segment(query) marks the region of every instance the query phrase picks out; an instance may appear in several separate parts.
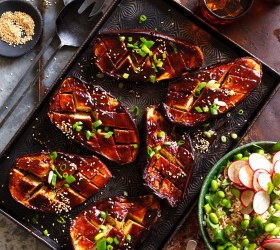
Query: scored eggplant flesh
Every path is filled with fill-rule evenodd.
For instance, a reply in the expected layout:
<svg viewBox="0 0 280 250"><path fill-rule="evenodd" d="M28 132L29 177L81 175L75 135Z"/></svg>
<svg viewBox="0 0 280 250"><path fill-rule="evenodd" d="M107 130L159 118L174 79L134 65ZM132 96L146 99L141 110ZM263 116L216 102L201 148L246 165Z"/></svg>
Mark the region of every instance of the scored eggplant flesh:
<svg viewBox="0 0 280 250"><path fill-rule="evenodd" d="M163 109L166 117L174 124L186 127L192 127L204 122L208 119L224 113L235 107L238 104L254 90L258 87L261 81L262 73L261 64L254 59L249 57L242 58L239 58L229 63L217 66L212 66L208 68L194 72L169 84L168 92L165 100L163 104Z"/></svg>
<svg viewBox="0 0 280 250"><path fill-rule="evenodd" d="M75 250L100 249L101 245L106 246L101 249L106 249L110 245L112 249L133 249L141 241L156 222L160 216L160 205L153 195L146 195L132 198L117 197L106 199L100 201L94 202L76 216L73 221L70 227L70 234L73 246Z"/></svg>
<svg viewBox="0 0 280 250"><path fill-rule="evenodd" d="M15 200L28 208L43 212L54 213L69 212L71 209L84 202L89 198L101 191L108 182L112 176L111 172L108 169L96 156L83 156L60 152L54 152L58 155L54 157L48 152L41 152L22 156L16 159L16 163L11 172L9 185L10 193Z"/></svg>
<svg viewBox="0 0 280 250"><path fill-rule="evenodd" d="M166 199L170 206L174 207L182 200L186 194L186 190L194 169L195 165L193 156L191 143L188 136L182 133L179 134L175 129L163 116L160 112L158 106L152 106L147 109L147 143L149 159L148 165L144 170L143 178L146 186L154 192L158 196L163 199Z"/></svg>
<svg viewBox="0 0 280 250"><path fill-rule="evenodd" d="M99 34L94 41L93 48L94 59L95 63L102 72L118 79L126 79L131 81L154 82L171 79L181 76L188 71L197 69L202 66L203 60L204 60L203 55L199 47L178 39L173 38L155 31L141 30L127 30L125 31L109 31Z"/></svg>
<svg viewBox="0 0 280 250"><path fill-rule="evenodd" d="M136 126L127 110L123 107L119 101L99 86L86 84L75 78L71 77L65 79L52 99L48 115L52 123L56 125L68 138L74 140L87 149L97 153L117 163L122 164L133 162L137 156L139 149L139 138Z"/></svg>

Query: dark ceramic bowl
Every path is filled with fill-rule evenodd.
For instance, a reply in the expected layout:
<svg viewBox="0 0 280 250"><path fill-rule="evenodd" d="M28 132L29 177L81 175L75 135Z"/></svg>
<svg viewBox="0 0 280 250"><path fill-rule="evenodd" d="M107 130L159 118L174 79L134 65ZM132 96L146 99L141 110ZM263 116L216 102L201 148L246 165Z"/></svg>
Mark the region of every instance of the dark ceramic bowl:
<svg viewBox="0 0 280 250"><path fill-rule="evenodd" d="M239 153L243 152L247 150L249 151L254 148L255 144L256 145L260 146L266 150L270 149L275 143L276 142L266 141L262 141L258 142L253 142L239 147L235 149L234 149L221 158L213 167L207 176L203 183L199 198L198 205L198 215L199 225L202 237L209 250L216 250L215 243L211 242L207 232L204 225L203 224L204 218L203 218L205 213L204 210L205 201L204 197L209 191L210 186L211 182L214 177L219 175L223 170L226 165L228 160L232 160L234 156L235 155Z"/></svg>
<svg viewBox="0 0 280 250"><path fill-rule="evenodd" d="M198 4L200 8L201 12L206 19L213 24L218 25L224 25L232 23L236 21L247 13L251 8L253 4L254 0L240 0L240 3L243 9L243 11L237 15L233 16L227 16L219 15L218 12L213 12L208 6L206 2L211 0L198 0Z"/></svg>
<svg viewBox="0 0 280 250"><path fill-rule="evenodd" d="M18 45L14 46L10 45L5 42L1 40L0 41L0 56L11 57L18 57L23 55L29 52L38 42L40 38L42 30L43 20L42 22L42 17L39 10L32 4L28 2L20 0L5 0L0 3L0 16L4 13L8 11L13 11L11 12L19 11L23 12L31 16L34 21L35 25L34 32L35 33L32 40L22 45Z"/></svg>

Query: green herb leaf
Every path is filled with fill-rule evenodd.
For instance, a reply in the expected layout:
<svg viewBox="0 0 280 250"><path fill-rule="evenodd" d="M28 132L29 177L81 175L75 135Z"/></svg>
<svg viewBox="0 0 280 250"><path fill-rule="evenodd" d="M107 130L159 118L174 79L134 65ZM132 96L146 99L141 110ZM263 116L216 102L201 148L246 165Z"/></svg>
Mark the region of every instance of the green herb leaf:
<svg viewBox="0 0 280 250"><path fill-rule="evenodd" d="M55 151L50 154L50 158L54 160L55 159L56 159L58 155L56 151Z"/></svg>
<svg viewBox="0 0 280 250"><path fill-rule="evenodd" d="M272 152L279 151L280 151L280 142L278 142L272 146L268 151L274 153Z"/></svg>
<svg viewBox="0 0 280 250"><path fill-rule="evenodd" d="M76 179L74 176L70 175L68 175L65 179L65 181L69 184L73 183Z"/></svg>
<svg viewBox="0 0 280 250"><path fill-rule="evenodd" d="M272 182L275 187L278 187L280 184L280 173L276 173L273 175Z"/></svg>
<svg viewBox="0 0 280 250"><path fill-rule="evenodd" d="M84 122L78 121L71 127L78 132L80 132L82 130L83 126L82 127L83 123Z"/></svg>
<svg viewBox="0 0 280 250"><path fill-rule="evenodd" d="M106 133L104 137L104 138L109 139L114 133L115 132L110 131Z"/></svg>
<svg viewBox="0 0 280 250"><path fill-rule="evenodd" d="M268 195L269 194L270 195L274 189L274 186L272 182L270 182L266 185L268 186L268 190L266 191Z"/></svg>

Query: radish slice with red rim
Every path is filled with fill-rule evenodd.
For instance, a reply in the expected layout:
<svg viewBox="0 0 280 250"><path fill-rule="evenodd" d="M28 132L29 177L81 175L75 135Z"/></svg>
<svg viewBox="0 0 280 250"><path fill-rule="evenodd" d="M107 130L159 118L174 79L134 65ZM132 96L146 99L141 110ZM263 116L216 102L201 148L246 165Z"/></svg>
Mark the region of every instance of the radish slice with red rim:
<svg viewBox="0 0 280 250"><path fill-rule="evenodd" d="M272 166L271 162L264 156L258 153L252 153L249 157L249 164L253 171L255 171L259 169L263 169L269 172L271 172Z"/></svg>
<svg viewBox="0 0 280 250"><path fill-rule="evenodd" d="M239 179L242 184L248 188L253 188L253 177L254 173L250 167L251 166L245 165L247 166L242 167L239 172Z"/></svg>
<svg viewBox="0 0 280 250"><path fill-rule="evenodd" d="M280 151L279 151L275 153L273 157L272 163L275 164L279 159L280 161Z"/></svg>
<svg viewBox="0 0 280 250"><path fill-rule="evenodd" d="M239 161L235 161L231 163L228 169L228 173L227 173L230 180L235 183L241 185L242 185L242 184L239 179L239 172L241 168L249 164L247 163L249 162L242 160L237 160Z"/></svg>
<svg viewBox="0 0 280 250"><path fill-rule="evenodd" d="M253 207L254 211L258 214L262 214L266 212L269 207L270 203L270 197L263 189L262 191L258 191L255 195L253 199Z"/></svg>
<svg viewBox="0 0 280 250"><path fill-rule="evenodd" d="M258 176L262 173L265 173L270 174L265 170L260 169L256 171L255 170L253 177L253 187L256 192L263 190L263 189L259 184L258 180Z"/></svg>
<svg viewBox="0 0 280 250"><path fill-rule="evenodd" d="M258 177L258 182L262 189L266 191L268 190L268 183L271 182L272 182L271 177L271 175L267 173L260 173Z"/></svg>
<svg viewBox="0 0 280 250"><path fill-rule="evenodd" d="M241 195L240 196L240 200L242 204L242 206L246 208L250 205L251 205L254 197L254 193L255 194L253 190L245 189L247 190L242 191Z"/></svg>
<svg viewBox="0 0 280 250"><path fill-rule="evenodd" d="M241 184L240 185L232 182L231 185L235 188L239 190L244 190L248 188L246 187Z"/></svg>
<svg viewBox="0 0 280 250"><path fill-rule="evenodd" d="M268 239L264 241L263 240L262 247L263 247L268 250L279 250L280 248L280 239L278 238L271 238L273 239Z"/></svg>
<svg viewBox="0 0 280 250"><path fill-rule="evenodd" d="M279 160L275 162L274 165L273 169L274 173L280 173L280 160Z"/></svg>

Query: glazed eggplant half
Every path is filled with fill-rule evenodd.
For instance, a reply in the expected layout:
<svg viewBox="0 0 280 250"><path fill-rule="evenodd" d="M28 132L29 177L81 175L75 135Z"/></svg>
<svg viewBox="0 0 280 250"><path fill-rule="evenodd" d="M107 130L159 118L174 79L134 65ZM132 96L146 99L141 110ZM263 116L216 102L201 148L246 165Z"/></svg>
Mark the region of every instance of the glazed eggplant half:
<svg viewBox="0 0 280 250"><path fill-rule="evenodd" d="M111 198L92 203L91 205L79 214L77 216L73 221L70 228L70 233L73 246L75 250L104 249L134 249L137 244L142 241L145 236L157 221L160 215L160 205L153 195L145 195L140 197L130 198L121 197Z"/></svg>
<svg viewBox="0 0 280 250"><path fill-rule="evenodd" d="M147 166L144 170L144 174L143 176L146 186L150 189L158 196L163 199L166 199L170 206L174 207L182 200L186 194L186 190L194 169L195 165L193 156L191 143L188 136L182 132L183 133L178 133L175 129L163 116L160 112L157 106L152 106L147 109L147 147L149 159L149 162Z"/></svg>
<svg viewBox="0 0 280 250"><path fill-rule="evenodd" d="M169 85L167 96L163 104L164 112L166 116L172 123L186 127L193 127L203 122L212 117L225 113L236 106L248 96L253 90L257 88L261 81L262 73L261 64L254 59L249 57L243 57L222 65L214 66L189 74L183 78L176 80Z"/></svg>
<svg viewBox="0 0 280 250"><path fill-rule="evenodd" d="M101 191L112 176L107 167L95 156L82 156L73 154L58 152L41 152L22 156L17 158L15 166L11 170L9 187L11 195L15 200L28 208L43 212L54 213L68 212L73 208L87 200L89 198Z"/></svg>
<svg viewBox="0 0 280 250"><path fill-rule="evenodd" d="M48 114L50 121L54 124L70 139L74 140L87 149L97 153L107 158L112 161L122 164L133 162L138 154L139 146L139 138L136 126L133 121L131 116L124 106L115 98L99 86L86 84L75 78L70 77L65 79L54 96L51 101L50 108Z"/></svg>
<svg viewBox="0 0 280 250"><path fill-rule="evenodd" d="M95 63L102 72L118 79L126 79L131 81L152 82L172 79L180 76L184 73L188 71L197 69L202 66L203 60L204 60L203 55L199 47L190 44L186 42L154 31L144 30L128 30L124 31L109 31L99 34L96 38L93 44L93 51Z"/></svg>

